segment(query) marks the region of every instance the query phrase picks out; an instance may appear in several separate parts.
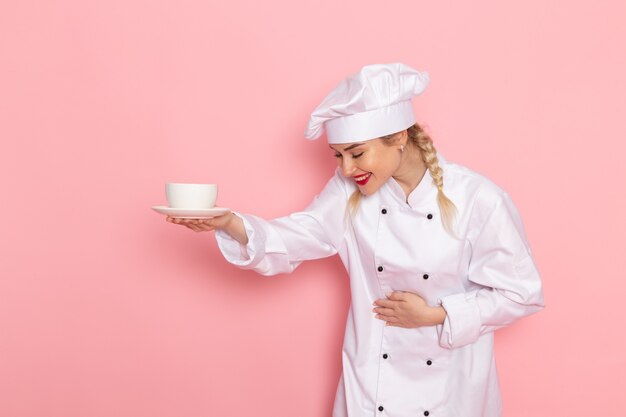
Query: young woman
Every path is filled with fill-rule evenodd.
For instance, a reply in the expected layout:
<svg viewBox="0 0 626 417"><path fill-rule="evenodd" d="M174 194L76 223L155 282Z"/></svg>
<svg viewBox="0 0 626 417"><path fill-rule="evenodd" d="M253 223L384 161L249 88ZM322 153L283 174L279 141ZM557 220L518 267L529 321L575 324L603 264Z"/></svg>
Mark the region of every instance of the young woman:
<svg viewBox="0 0 626 417"><path fill-rule="evenodd" d="M432 416L495 417L501 415L501 401L493 349L493 331L544 308L542 286L517 210L506 193L484 177L464 167L444 160L436 151L428 134L414 120L411 98L421 93L429 82L428 74L399 63L367 66L335 87L312 114L305 137L317 140L324 132L339 164L337 170L321 192L305 210L272 220L236 213L203 220L166 219L196 231L216 230L218 245L229 263L267 275L292 272L302 261L339 254L350 276L352 300L346 324L341 375L334 404L333 417L381 416L402 417Z"/></svg>

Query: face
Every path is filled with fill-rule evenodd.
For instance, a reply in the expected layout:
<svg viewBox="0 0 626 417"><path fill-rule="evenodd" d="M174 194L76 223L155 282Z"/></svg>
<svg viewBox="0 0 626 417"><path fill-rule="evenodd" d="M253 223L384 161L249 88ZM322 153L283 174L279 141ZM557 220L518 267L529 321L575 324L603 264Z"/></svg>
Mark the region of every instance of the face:
<svg viewBox="0 0 626 417"><path fill-rule="evenodd" d="M402 160L400 148L402 142L398 141L391 141L398 144L390 145L382 139L379 138L360 142L330 145L331 149L335 152L335 156L344 176L353 180L363 195L370 195L374 193L393 176L400 166Z"/></svg>

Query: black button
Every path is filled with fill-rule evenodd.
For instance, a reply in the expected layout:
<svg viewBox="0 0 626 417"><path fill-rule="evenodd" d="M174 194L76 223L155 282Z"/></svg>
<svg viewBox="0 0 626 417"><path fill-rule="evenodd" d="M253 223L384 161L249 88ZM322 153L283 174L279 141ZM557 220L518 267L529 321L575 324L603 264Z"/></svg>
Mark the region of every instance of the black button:
<svg viewBox="0 0 626 417"><path fill-rule="evenodd" d="M386 209L382 209L381 213L382 211L382 214L386 214L387 212L387 210Z"/></svg>
<svg viewBox="0 0 626 417"><path fill-rule="evenodd" d="M432 365L432 361L431 360L427 360L426 364L427 362L427 365L431 366L429 365Z"/></svg>
<svg viewBox="0 0 626 417"><path fill-rule="evenodd" d="M424 416L429 416L429 411L425 411L424 414Z"/></svg>
<svg viewBox="0 0 626 417"><path fill-rule="evenodd" d="M381 266L380 266L376 269L380 272L384 271L383 270L383 267Z"/></svg>
<svg viewBox="0 0 626 417"><path fill-rule="evenodd" d="M386 353L382 355L383 359L387 359L388 357L388 353L387 355Z"/></svg>
<svg viewBox="0 0 626 417"><path fill-rule="evenodd" d="M432 219L433 217L433 215L432 214L428 214L427 217L428 219Z"/></svg>
<svg viewBox="0 0 626 417"><path fill-rule="evenodd" d="M384 409L384 407L383 406L379 406L378 409L379 411L383 411Z"/></svg>
<svg viewBox="0 0 626 417"><path fill-rule="evenodd" d="M424 274L423 277L423 279L428 279L429 277L429 275L428 274Z"/></svg>

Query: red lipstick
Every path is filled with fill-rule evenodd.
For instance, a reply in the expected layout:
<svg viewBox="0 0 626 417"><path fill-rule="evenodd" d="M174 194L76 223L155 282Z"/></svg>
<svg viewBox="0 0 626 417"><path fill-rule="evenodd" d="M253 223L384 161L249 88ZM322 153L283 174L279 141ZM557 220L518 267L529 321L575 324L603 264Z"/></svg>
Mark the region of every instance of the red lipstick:
<svg viewBox="0 0 626 417"><path fill-rule="evenodd" d="M353 178L358 185L362 186L366 184L369 180L371 176L371 173L367 173L369 174L366 174L366 177L359 181L355 178L362 178L363 176L364 175L360 175L353 177Z"/></svg>

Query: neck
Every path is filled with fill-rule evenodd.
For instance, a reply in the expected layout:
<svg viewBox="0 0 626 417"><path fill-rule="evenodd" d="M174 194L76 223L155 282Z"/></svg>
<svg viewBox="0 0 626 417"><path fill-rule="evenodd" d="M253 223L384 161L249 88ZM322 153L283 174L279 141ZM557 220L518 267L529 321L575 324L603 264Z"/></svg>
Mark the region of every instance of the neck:
<svg viewBox="0 0 626 417"><path fill-rule="evenodd" d="M412 146L408 146L402 155L402 160L400 166L393 177L403 189L407 198L420 182L425 174L427 169L421 155L420 151Z"/></svg>

